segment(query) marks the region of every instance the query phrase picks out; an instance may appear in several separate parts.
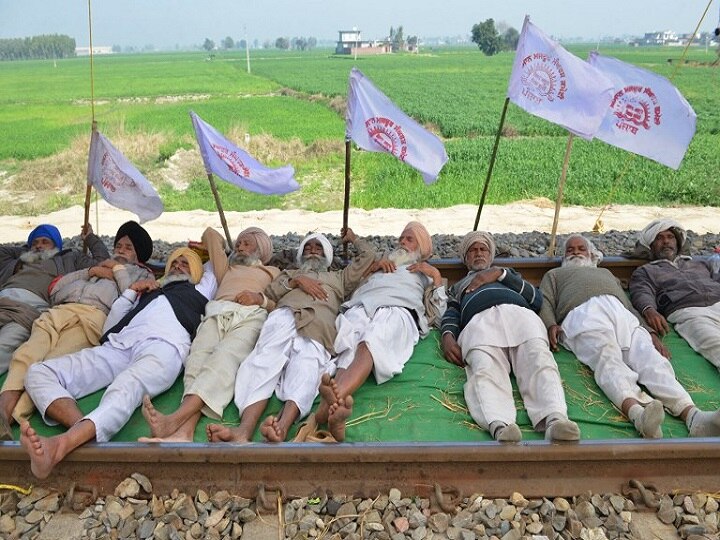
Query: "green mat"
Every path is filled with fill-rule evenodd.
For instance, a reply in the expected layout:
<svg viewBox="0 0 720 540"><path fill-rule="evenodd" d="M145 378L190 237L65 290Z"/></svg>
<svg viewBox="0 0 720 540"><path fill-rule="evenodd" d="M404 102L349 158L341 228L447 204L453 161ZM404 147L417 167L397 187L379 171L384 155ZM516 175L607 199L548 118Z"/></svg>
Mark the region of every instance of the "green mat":
<svg viewBox="0 0 720 540"><path fill-rule="evenodd" d="M355 407L346 432L347 442L444 442L491 441L491 437L474 423L467 410L463 397L464 371L444 360L440 351L439 332L434 331L418 345L402 374L382 385L377 385L372 377L354 394ZM609 401L595 383L591 371L566 350L555 354L563 380L570 418L579 424L583 439L613 439L638 437L636 430ZM710 410L720 408L720 376L716 368L696 353L676 333L672 332L663 339L672 352L672 363L678 378L701 409ZM131 441L150 434L141 412L137 409L128 423L115 437L113 441ZM157 409L166 414L177 408L182 396L182 377L170 389L153 400ZM534 432L513 381L518 414L517 421L523 432L524 440L542 439L542 434ZM662 428L665 437L687 437L688 433L683 421L667 416ZM30 422L43 436L61 433L64 428L46 426L36 412ZM84 412L92 410L103 396L101 391L80 400L79 405ZM233 425L238 423L238 411L232 403L225 412L223 422ZM203 417L195 433L195 441L205 442L205 426L211 421ZM280 410L281 402L273 397L264 414L275 414ZM255 440L263 440L257 430ZM290 432L291 439L297 427ZM16 440L19 435L15 426Z"/></svg>

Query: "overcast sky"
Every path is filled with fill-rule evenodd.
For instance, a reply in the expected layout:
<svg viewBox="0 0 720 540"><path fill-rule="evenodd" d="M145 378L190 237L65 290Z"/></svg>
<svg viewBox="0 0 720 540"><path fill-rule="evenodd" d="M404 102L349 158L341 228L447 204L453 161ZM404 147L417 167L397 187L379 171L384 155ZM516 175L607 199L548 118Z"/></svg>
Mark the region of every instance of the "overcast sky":
<svg viewBox="0 0 720 540"><path fill-rule="evenodd" d="M520 30L525 13L546 33L560 39L578 37L594 40L604 36L640 35L657 30L672 30L678 33L692 33L709 0L357 0L346 1L333 0L91 0L94 45L115 45L141 47L150 43L158 48L199 45L208 37L217 43L227 35L237 41L247 36L250 42L280 37L313 36L320 40L337 40L337 30L358 27L364 39L380 39L387 35L390 27L403 26L405 36L434 37L468 35L473 24L492 17L496 22L503 21ZM0 39L56 33L70 35L80 47L88 44L88 0L0 0ZM718 0L714 0L700 31L712 31L718 24Z"/></svg>

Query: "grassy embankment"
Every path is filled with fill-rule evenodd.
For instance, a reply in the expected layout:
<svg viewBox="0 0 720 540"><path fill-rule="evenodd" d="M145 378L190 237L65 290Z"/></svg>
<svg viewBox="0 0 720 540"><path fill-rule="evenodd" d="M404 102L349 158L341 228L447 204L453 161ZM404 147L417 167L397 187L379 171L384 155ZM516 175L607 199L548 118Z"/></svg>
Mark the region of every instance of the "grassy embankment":
<svg viewBox="0 0 720 540"><path fill-rule="evenodd" d="M158 187L168 210L215 208L197 151L188 114L191 109L243 147L245 133L252 135L247 149L261 161L276 167L290 162L303 189L286 197L262 197L220 182L219 187L227 211L287 207L323 210L342 208L344 107L349 69L355 64L403 109L444 138L450 159L437 183L426 188L417 172L387 155L355 151L352 155L352 207L441 207L478 201L502 107L513 58L509 53L487 58L474 49L438 50L417 56L397 55L357 59L331 57L328 51L302 52L253 51L251 76L245 72L245 57L241 52L220 53L210 62L202 53L190 53L95 57L95 115L100 130ZM89 61L85 59L0 63L0 187L4 192L0 205L3 213L33 213L62 208L82 201L91 116ZM700 64L712 62L716 54L695 48L673 79L698 114L697 133L678 172L599 142L574 141L565 200L567 204L601 205L607 203L720 205L720 69ZM487 203L501 203L537 197L554 198L567 135L563 130L510 105ZM601 51L667 76L674 72L681 50L677 48L631 49L624 47ZM584 59L589 48L576 47L570 49ZM616 185L614 178L624 172L623 180Z"/></svg>

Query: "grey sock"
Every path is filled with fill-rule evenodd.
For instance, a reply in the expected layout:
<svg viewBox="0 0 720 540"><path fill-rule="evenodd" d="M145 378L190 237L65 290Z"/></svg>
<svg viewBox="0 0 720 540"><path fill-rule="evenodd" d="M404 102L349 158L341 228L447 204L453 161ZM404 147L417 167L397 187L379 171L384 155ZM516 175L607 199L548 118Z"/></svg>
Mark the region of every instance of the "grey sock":
<svg viewBox="0 0 720 540"><path fill-rule="evenodd" d="M665 414L662 402L658 400L653 400L644 407L637 404L632 406L627 414L637 429L644 438L663 438L662 427L662 423L664 420Z"/></svg>
<svg viewBox="0 0 720 540"><path fill-rule="evenodd" d="M552 441L578 441L580 437L580 431L578 425L574 422L566 418L561 417L559 418L555 417L547 419L547 426L545 432L545 440Z"/></svg>
<svg viewBox="0 0 720 540"><path fill-rule="evenodd" d="M490 432L494 439L499 442L519 442L522 438L521 432L518 426L514 423L509 424L509 425L499 421L495 421L490 424Z"/></svg>

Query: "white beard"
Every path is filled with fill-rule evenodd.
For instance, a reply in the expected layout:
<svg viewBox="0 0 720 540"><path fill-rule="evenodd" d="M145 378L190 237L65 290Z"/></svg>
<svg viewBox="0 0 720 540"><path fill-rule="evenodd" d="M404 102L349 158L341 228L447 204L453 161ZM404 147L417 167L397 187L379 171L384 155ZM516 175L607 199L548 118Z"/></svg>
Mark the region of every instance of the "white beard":
<svg viewBox="0 0 720 540"><path fill-rule="evenodd" d="M592 267L596 266L590 257L586 257L578 255L571 255L573 256L564 257L561 264L562 267Z"/></svg>
<svg viewBox="0 0 720 540"><path fill-rule="evenodd" d="M167 285L174 282L190 281L191 276L187 274L169 274L158 280L162 287L163 286Z"/></svg>
<svg viewBox="0 0 720 540"><path fill-rule="evenodd" d="M420 256L419 252L409 252L403 248L397 248L388 255L388 260L392 261L397 267L401 266L414 264L420 261Z"/></svg>
<svg viewBox="0 0 720 540"><path fill-rule="evenodd" d="M242 265L243 266L253 266L258 265L260 261L257 256L240 254L236 251L233 251L228 257L228 262L230 266Z"/></svg>
<svg viewBox="0 0 720 540"><path fill-rule="evenodd" d="M22 253L19 257L22 262L27 264L31 264L41 262L49 259L59 253L59 248L52 248L47 250L40 250L38 251L32 250Z"/></svg>
<svg viewBox="0 0 720 540"><path fill-rule="evenodd" d="M303 262L299 269L300 273L313 272L323 272L328 270L329 266L326 261L324 257L322 257L311 255L313 256L304 257Z"/></svg>

